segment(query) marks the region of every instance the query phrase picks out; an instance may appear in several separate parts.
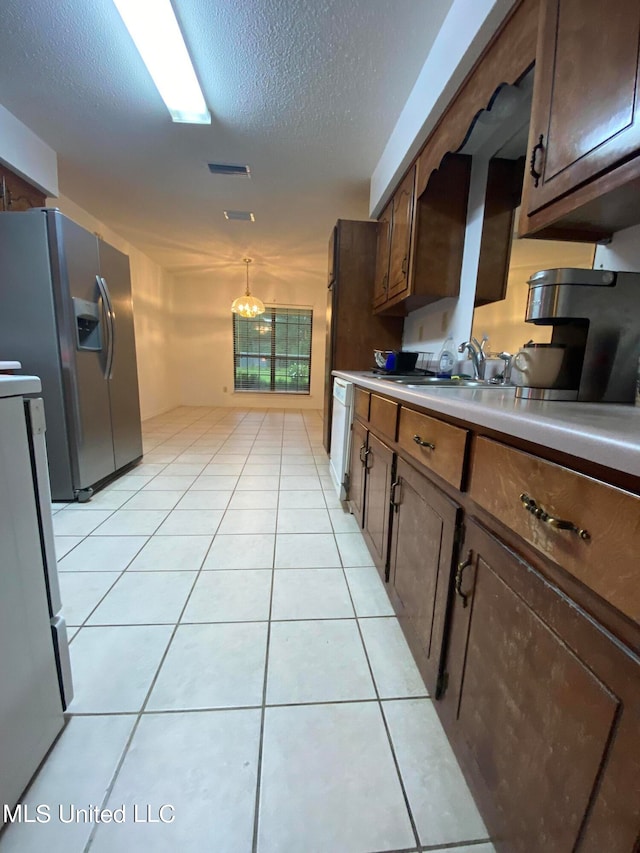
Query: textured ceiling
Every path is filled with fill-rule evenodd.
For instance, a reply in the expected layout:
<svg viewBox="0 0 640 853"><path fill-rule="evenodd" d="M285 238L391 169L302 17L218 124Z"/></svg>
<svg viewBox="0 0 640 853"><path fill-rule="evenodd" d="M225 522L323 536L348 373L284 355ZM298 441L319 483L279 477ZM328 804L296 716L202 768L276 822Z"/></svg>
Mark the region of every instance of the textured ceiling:
<svg viewBox="0 0 640 853"><path fill-rule="evenodd" d="M452 0L173 0L213 118L211 127L173 124L111 0L1 0L0 102L59 153L60 190L163 265L177 272L215 269L234 264L247 253L265 264L303 268L308 264L324 265L329 231L337 217L367 217L368 181ZM252 179L210 176L206 164L209 160L250 164ZM255 211L256 223L226 222L221 211L226 208Z"/></svg>

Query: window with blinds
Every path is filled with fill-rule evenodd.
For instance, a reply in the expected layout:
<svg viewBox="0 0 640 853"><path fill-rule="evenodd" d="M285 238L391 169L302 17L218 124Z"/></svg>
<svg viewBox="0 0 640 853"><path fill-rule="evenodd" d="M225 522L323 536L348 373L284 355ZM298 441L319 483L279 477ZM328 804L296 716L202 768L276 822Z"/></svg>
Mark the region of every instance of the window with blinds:
<svg viewBox="0 0 640 853"><path fill-rule="evenodd" d="M274 393L310 394L311 347L312 337L312 309L267 307L265 313L253 319L244 318L236 314L233 315L234 369L234 387L236 391L245 391Z"/></svg>

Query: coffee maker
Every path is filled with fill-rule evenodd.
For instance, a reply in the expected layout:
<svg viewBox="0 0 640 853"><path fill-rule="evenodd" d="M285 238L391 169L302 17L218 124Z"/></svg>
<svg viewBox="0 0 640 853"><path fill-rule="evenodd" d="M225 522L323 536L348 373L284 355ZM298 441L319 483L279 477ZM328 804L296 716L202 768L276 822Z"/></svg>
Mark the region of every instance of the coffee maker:
<svg viewBox="0 0 640 853"><path fill-rule="evenodd" d="M551 343L563 347L564 354L561 367L550 388L518 387L515 395L525 399L564 400L633 404L635 400L640 350L640 273L563 268L536 272L528 281L529 289L525 321L538 325L551 325L553 329Z"/></svg>

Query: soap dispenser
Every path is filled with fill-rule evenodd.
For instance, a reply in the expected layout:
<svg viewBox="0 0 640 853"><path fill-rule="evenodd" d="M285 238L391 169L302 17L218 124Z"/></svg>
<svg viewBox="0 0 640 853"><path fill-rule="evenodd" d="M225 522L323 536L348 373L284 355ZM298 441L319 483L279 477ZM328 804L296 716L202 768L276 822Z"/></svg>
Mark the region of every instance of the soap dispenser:
<svg viewBox="0 0 640 853"><path fill-rule="evenodd" d="M448 336L444 343L440 352L438 363L437 377L442 378L450 378L457 364L457 349L454 341L452 337Z"/></svg>

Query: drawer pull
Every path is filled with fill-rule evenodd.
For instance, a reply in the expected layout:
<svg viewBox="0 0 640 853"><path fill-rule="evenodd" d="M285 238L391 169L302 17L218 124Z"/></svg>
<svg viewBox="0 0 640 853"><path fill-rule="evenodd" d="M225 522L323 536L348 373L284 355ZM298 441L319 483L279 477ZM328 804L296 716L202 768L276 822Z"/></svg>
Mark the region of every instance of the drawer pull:
<svg viewBox="0 0 640 853"><path fill-rule="evenodd" d="M422 440L422 438L418 435L413 435L413 441L417 444L422 447L426 447L432 450L436 449L434 444L430 442Z"/></svg>
<svg viewBox="0 0 640 853"><path fill-rule="evenodd" d="M397 514L402 501L396 499L396 488L401 486L402 482L400 478L393 482L391 486L391 497L390 502L391 506Z"/></svg>
<svg viewBox="0 0 640 853"><path fill-rule="evenodd" d="M462 600L463 609L467 607L469 594L463 593L462 590L462 582L464 573L467 568L471 566L472 562L472 552L469 551L466 559L458 564L458 565L455 577L455 592Z"/></svg>
<svg viewBox="0 0 640 853"><path fill-rule="evenodd" d="M542 521L557 529L568 530L575 533L583 540L589 540L591 537L588 531L580 528L568 520L564 520L551 516L537 504L535 500L523 492L520 496L520 500L526 510Z"/></svg>
<svg viewBox="0 0 640 853"><path fill-rule="evenodd" d="M533 147L530 162L530 174L534 179L534 186L536 189L539 185L539 180L542 175L536 168L536 160L538 151L544 151L543 139L544 139L543 135L540 135L538 141Z"/></svg>
<svg viewBox="0 0 640 853"><path fill-rule="evenodd" d="M359 456L360 460L363 465L365 464L365 457L364 459L363 454L366 450L366 443L363 443L360 448L359 452Z"/></svg>

